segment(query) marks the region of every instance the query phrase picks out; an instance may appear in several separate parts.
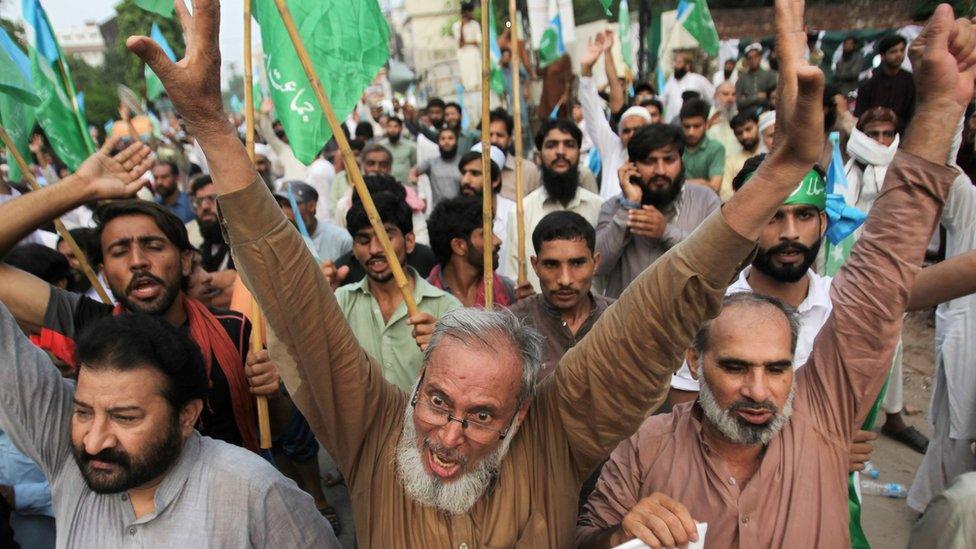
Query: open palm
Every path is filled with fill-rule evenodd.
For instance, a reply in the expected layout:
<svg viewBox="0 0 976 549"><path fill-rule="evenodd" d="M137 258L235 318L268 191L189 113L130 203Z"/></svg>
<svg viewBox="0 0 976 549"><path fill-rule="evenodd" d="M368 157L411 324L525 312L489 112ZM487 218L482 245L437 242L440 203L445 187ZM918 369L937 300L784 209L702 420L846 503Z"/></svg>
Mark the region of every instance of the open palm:
<svg viewBox="0 0 976 549"><path fill-rule="evenodd" d="M99 151L85 160L79 168L76 175L87 180L93 191L95 200L133 197L145 184L140 178L153 164L150 148L141 142L132 144L121 151L111 154L120 139L113 138L106 141Z"/></svg>

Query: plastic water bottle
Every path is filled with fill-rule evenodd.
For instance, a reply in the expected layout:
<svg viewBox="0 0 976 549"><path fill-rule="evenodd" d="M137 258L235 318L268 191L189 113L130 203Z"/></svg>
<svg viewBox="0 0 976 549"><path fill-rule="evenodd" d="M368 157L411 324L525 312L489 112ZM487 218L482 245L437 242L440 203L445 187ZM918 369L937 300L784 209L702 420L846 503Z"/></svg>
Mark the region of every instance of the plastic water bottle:
<svg viewBox="0 0 976 549"><path fill-rule="evenodd" d="M881 483L870 480L861 480L860 485L862 494L871 495L877 495L892 498L907 498L907 491L904 485L897 483Z"/></svg>
<svg viewBox="0 0 976 549"><path fill-rule="evenodd" d="M871 479L878 479L880 475L880 472L871 461L866 461L864 470L860 474Z"/></svg>

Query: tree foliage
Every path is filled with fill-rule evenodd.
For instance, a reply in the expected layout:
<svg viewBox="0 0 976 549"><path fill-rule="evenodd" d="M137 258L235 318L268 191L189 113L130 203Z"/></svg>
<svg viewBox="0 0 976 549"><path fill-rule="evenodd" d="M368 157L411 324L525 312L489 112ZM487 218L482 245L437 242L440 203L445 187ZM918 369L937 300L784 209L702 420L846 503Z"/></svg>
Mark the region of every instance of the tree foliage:
<svg viewBox="0 0 976 549"><path fill-rule="evenodd" d="M153 23L156 22L178 58L183 56L185 47L182 36L182 30L177 18L169 19L141 9L131 0L123 0L116 6L117 20L117 34L116 43L107 45L110 51L121 52L125 57L121 61L124 68L124 77L121 81L138 93L143 94L145 90L143 71L144 64L138 57L130 53L125 47L125 40L131 35L149 35Z"/></svg>

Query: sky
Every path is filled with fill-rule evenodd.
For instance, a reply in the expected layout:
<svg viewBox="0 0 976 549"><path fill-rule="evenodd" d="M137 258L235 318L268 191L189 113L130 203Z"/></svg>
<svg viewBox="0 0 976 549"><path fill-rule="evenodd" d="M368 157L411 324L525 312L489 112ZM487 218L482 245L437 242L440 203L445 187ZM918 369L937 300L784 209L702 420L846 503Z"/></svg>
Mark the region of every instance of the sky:
<svg viewBox="0 0 976 549"><path fill-rule="evenodd" d="M82 25L87 21L103 22L114 15L114 7L119 0L40 0L56 32L64 28ZM234 63L239 74L243 72L243 5L242 1L224 0L221 5L220 45L223 65L222 79L225 83L230 75L228 67L230 63ZM3 0L2 14L5 18L22 21L20 0ZM252 34L255 44L259 43L259 31L256 25ZM148 35L150 29L146 28L144 33Z"/></svg>

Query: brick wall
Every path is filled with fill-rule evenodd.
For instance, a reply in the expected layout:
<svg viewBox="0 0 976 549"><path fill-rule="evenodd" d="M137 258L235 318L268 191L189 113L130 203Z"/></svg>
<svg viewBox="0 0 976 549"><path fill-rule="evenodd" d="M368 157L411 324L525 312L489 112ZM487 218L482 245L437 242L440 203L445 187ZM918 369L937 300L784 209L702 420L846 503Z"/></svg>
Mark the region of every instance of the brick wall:
<svg viewBox="0 0 976 549"><path fill-rule="evenodd" d="M911 23L910 17L915 3L910 0L889 0L884 2L875 2L864 5L846 6L842 4L824 5L808 5L806 9L806 21L810 28L820 30L873 29L898 28ZM711 13L720 37L724 39L735 38L758 38L772 35L775 12L771 6L760 8L714 8Z"/></svg>

